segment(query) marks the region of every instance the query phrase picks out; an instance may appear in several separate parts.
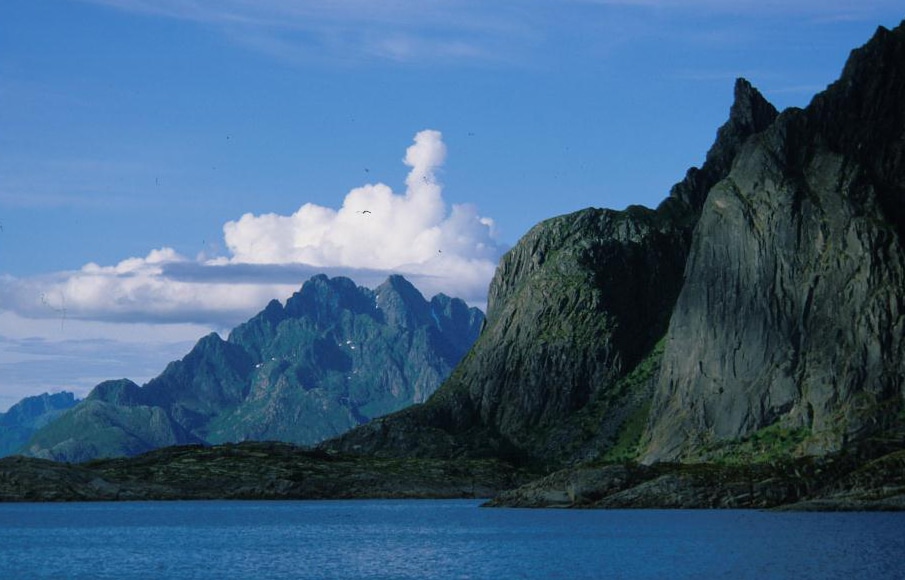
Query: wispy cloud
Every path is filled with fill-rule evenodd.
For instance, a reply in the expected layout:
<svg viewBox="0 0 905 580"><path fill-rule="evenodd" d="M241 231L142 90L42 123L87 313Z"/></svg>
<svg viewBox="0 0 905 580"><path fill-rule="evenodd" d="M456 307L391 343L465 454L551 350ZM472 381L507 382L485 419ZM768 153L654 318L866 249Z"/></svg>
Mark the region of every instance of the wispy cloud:
<svg viewBox="0 0 905 580"><path fill-rule="evenodd" d="M629 41L624 22L643 19L630 27L644 36L663 30L655 24L678 18L707 19L717 16L753 18L797 18L820 22L847 20L875 20L880 15L900 12L899 0L879 0L857 3L846 0L732 0L570 0L491 2L472 0L392 0L377 2L370 0L256 0L81 0L126 12L189 21L220 31L234 42L281 59L297 62L357 63L378 61L422 64L455 63L516 63L534 65L567 44L588 43L596 53L603 46ZM706 27L688 31L690 35L714 33Z"/></svg>
<svg viewBox="0 0 905 580"><path fill-rule="evenodd" d="M523 43L531 37L518 10L491 8L485 3L468 0L435 0L431 2L350 0L326 2L311 0L259 0L255 2L240 0L200 0L189 2L182 0L81 0L133 13L184 20L216 28L234 40L265 52L291 60L341 60L352 61L375 58L395 61L416 62L501 60L512 45Z"/></svg>

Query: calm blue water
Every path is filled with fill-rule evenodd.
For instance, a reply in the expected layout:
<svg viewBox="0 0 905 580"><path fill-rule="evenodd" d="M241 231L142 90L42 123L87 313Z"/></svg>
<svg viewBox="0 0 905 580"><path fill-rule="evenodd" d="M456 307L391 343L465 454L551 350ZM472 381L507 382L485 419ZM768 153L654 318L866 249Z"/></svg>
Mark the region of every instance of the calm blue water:
<svg viewBox="0 0 905 580"><path fill-rule="evenodd" d="M0 578L651 578L905 578L905 514L793 514L746 511L598 511L480 509L477 501L359 501L249 502L161 502L45 504L0 504Z"/></svg>

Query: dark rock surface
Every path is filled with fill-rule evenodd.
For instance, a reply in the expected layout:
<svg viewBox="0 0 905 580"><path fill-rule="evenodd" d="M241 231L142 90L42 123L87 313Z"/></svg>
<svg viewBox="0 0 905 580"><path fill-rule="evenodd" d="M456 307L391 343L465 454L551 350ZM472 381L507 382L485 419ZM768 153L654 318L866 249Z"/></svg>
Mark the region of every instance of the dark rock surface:
<svg viewBox="0 0 905 580"><path fill-rule="evenodd" d="M772 509L810 511L836 511L905 510L905 431L899 429L862 441L842 453L794 458L786 456L770 462L702 463L659 463L647 465L632 462L565 469L499 494L486 505L495 507L543 507L620 509L631 508L679 508L684 509L719 508Z"/></svg>
<svg viewBox="0 0 905 580"><path fill-rule="evenodd" d="M734 99L730 112L729 120L718 130L716 143L707 154L705 164L700 168L689 169L684 180L674 186L670 193L670 198L679 200L699 213L711 188L729 174L733 162L743 144L753 135L760 133L771 125L778 115L777 110L746 79L738 78L734 88Z"/></svg>
<svg viewBox="0 0 905 580"><path fill-rule="evenodd" d="M885 427L902 407L905 383L905 255L903 251L905 172L905 27L892 32L881 29L865 47L853 52L840 80L816 98L807 109L786 111L766 130L747 142L736 157L729 175L710 190L694 233L683 284L667 333L661 373L652 407L645 461L707 458L708 446L743 437L775 423L811 431L799 451L816 454L837 451L848 442Z"/></svg>
<svg viewBox="0 0 905 580"><path fill-rule="evenodd" d="M136 457L99 460L77 465L20 456L0 458L0 502L27 501L97 501L207 499L292 499L488 497L526 481L528 474L496 460L446 461L439 460L385 459L325 454L283 443L265 442L246 442L213 446L179 446L156 450Z"/></svg>
<svg viewBox="0 0 905 580"><path fill-rule="evenodd" d="M283 305L274 300L255 317L233 330L227 341L214 334L202 338L182 360L171 362L161 374L141 387L126 379L100 383L82 403L33 434L23 450L33 456L72 462L139 453L169 445L255 440L277 440L308 445L336 435L370 419L427 399L440 385L475 340L483 322L483 313L459 300L438 294L429 302L402 276L392 276L374 291L357 286L348 279L315 276Z"/></svg>

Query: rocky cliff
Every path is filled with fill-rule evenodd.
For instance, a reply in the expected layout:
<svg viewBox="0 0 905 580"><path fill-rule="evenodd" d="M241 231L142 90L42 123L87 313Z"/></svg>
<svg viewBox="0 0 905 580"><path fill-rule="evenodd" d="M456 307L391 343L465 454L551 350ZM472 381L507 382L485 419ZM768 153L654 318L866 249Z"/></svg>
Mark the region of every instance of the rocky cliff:
<svg viewBox="0 0 905 580"><path fill-rule="evenodd" d="M729 175L710 189L694 233L683 284L669 326L645 444L645 461L707 458L728 442L747 437L776 423L801 433L798 453L820 454L841 449L845 444L888 426L902 407L905 384L905 257L902 246L905 227L905 29L880 30L864 48L854 51L840 78L803 110L786 110L768 129L746 142L733 161Z"/></svg>
<svg viewBox="0 0 905 580"><path fill-rule="evenodd" d="M486 328L473 348L436 395L425 404L372 422L326 444L325 448L376 454L442 456L496 454L549 465L565 465L592 459L719 461L740 453L758 462L778 451L789 456L828 454L900 422L905 381L902 236L905 231L905 123L905 25L892 31L881 28L864 48L854 51L840 79L805 108L778 112L746 81L738 80L731 112L701 168L692 168L656 210L633 207L622 212L590 209L546 221L533 228L503 259L490 288Z"/></svg>
<svg viewBox="0 0 905 580"><path fill-rule="evenodd" d="M349 279L315 276L283 304L273 300L262 312L233 330L226 341L214 333L201 339L183 359L170 363L160 375L141 387L126 379L101 383L78 405L34 434L24 449L32 456L75 462L93 458L135 454L168 445L254 440L279 440L299 444L313 444L373 418L427 399L439 386L475 340L483 322L483 313L459 300L439 295L428 301L402 276L392 276L375 290L358 287Z"/></svg>
<svg viewBox="0 0 905 580"><path fill-rule="evenodd" d="M622 211L592 208L539 223L503 257L489 288L487 325L472 350L428 404L376 421L328 444L333 449L368 453L444 455L498 453L549 463L604 457L629 432L637 437L636 423L645 419L652 394L652 374L659 362L660 344L683 282L683 270L705 192L728 174L732 160L748 137L764 130L778 114L747 81L738 80L728 122L722 126L702 168L692 168L657 210L634 206Z"/></svg>

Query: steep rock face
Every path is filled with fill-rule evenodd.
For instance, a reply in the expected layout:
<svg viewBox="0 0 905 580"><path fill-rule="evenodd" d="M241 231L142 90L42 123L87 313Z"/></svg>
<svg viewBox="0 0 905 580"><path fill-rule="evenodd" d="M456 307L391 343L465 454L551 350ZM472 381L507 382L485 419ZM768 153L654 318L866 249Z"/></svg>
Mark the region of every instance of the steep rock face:
<svg viewBox="0 0 905 580"><path fill-rule="evenodd" d="M161 375L153 379L141 389L146 403L164 408L175 421L202 439L207 436L207 424L225 410L241 404L249 392L248 377L254 367L254 359L247 351L239 346L223 340L216 334L212 333L202 338L182 360L170 363Z"/></svg>
<svg viewBox="0 0 905 580"><path fill-rule="evenodd" d="M66 410L74 406L78 402L72 393L66 392L51 394L46 393L37 396L27 397L11 407L4 413L0 413L0 456L8 455L18 450L29 438L34 432L57 418Z"/></svg>
<svg viewBox="0 0 905 580"><path fill-rule="evenodd" d="M475 345L440 391L426 404L373 422L328 443L328 447L349 451L393 455L509 454L552 463L600 456L613 446L625 422L645 411L650 395L647 384L628 389L622 379L651 353L664 334L680 287L692 230L700 208L702 194L728 173L730 163L747 137L767 127L777 113L749 83L739 79L729 120L721 129L702 169L692 169L656 211L634 206L624 211L589 209L544 221L526 234L502 260L490 285L486 326Z"/></svg>
<svg viewBox="0 0 905 580"><path fill-rule="evenodd" d="M684 285L672 317L650 419L645 461L703 458L723 443L744 437L775 423L807 433L799 452L819 454L839 449L848 441L884 427L902 405L905 382L905 291L905 255L903 251L905 174L905 27L890 32L882 28L864 48L853 52L840 80L816 98L806 110L786 110L768 130L748 142L736 157L729 176L710 190L694 235Z"/></svg>
<svg viewBox="0 0 905 580"><path fill-rule="evenodd" d="M591 209L545 222L529 233L501 263L490 289L487 328L472 353L450 382L450 388L467 390L479 422L492 428L518 448L537 454L536 430L561 423L635 365L651 350L664 331L679 286L687 241L685 233L661 214L641 208L632 208L624 212Z"/></svg>
<svg viewBox="0 0 905 580"><path fill-rule="evenodd" d="M707 154L705 164L700 168L689 169L684 180L673 187L670 193L670 198L679 199L699 213L710 189L730 172L732 163L741 147L750 136L759 133L769 127L778 115L777 111L747 80L738 78L734 88L734 100L730 112L729 120L718 130L716 143Z"/></svg>
<svg viewBox="0 0 905 580"><path fill-rule="evenodd" d="M905 232L905 64L902 26L892 32L881 28L864 48L854 51L841 78L804 110L792 109L780 115L746 81L738 80L730 120L722 127L702 169L691 169L654 214L635 207L623 213L591 209L541 223L503 258L491 288L486 330L452 376L427 404L382 419L328 443L326 447L382 454L514 454L540 460L567 462L596 456L587 446L598 445L598 458L640 418L647 424L636 448L646 462L718 457L730 442L767 441L779 432L786 453L823 455L897 423L903 404L905 327L903 239ZM653 386L633 384L628 373L642 361L653 369Z"/></svg>
<svg viewBox="0 0 905 580"><path fill-rule="evenodd" d="M669 207L658 211L635 207L624 212L590 209L543 222L530 231L503 259L490 286L487 324L474 346L437 393L425 404L376 420L326 444L330 449L390 456L408 455L433 457L498 455L557 462L561 459L563 437L573 446L577 429L566 425L588 404L604 397L617 380L644 358L665 331L670 310L679 289L690 230L673 227ZM616 396L602 411L624 406L627 402Z"/></svg>
<svg viewBox="0 0 905 580"><path fill-rule="evenodd" d="M315 276L283 305L274 300L255 317L233 330L227 341L214 334L202 338L183 359L169 364L162 374L141 387L127 380L99 384L80 406L34 435L26 449L30 455L78 462L100 456L129 455L170 444L255 440L277 440L308 445L336 435L369 419L427 399L440 385L477 336L484 318L480 311L441 294L429 302L404 278L394 275L374 291L356 286L350 279Z"/></svg>

